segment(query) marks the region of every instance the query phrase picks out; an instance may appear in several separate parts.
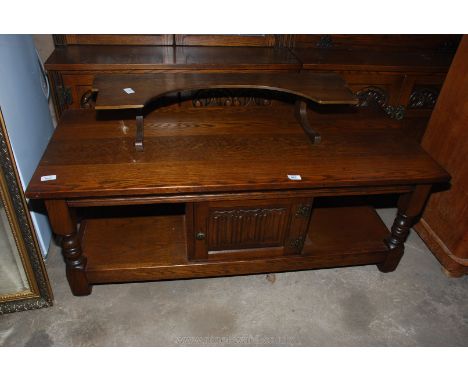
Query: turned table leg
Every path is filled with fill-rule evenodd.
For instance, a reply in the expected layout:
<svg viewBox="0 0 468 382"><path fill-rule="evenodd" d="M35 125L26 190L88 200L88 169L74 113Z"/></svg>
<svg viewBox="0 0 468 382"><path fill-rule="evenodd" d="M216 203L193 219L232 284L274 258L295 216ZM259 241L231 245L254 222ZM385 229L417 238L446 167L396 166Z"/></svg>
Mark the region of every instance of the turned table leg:
<svg viewBox="0 0 468 382"><path fill-rule="evenodd" d="M77 296L90 295L92 287L89 283L85 272L86 264L86 258L82 255L80 239L78 234L76 221L69 208L64 200L48 200L45 202L53 232L62 238L61 246L66 265L66 273L69 284L73 294Z"/></svg>
<svg viewBox="0 0 468 382"><path fill-rule="evenodd" d="M398 212L392 226L390 236L386 239L386 243L391 252L383 263L377 265L381 272L391 272L395 270L399 263L404 253L404 244L409 234L410 229L414 224L421 213L423 208L430 193L431 185L417 185L412 192L401 195L398 204Z"/></svg>

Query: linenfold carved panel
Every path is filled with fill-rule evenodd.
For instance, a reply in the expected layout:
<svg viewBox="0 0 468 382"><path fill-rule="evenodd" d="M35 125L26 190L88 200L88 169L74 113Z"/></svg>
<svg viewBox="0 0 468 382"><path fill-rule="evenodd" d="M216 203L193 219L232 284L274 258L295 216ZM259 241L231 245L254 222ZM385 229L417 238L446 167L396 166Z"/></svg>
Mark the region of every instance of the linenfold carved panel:
<svg viewBox="0 0 468 382"><path fill-rule="evenodd" d="M288 222L289 212L288 208L284 207L279 207L275 208L234 209L224 210L212 210L209 215L208 220L208 247L210 250L223 249L233 249L262 246L279 246L283 245L286 230Z"/></svg>
<svg viewBox="0 0 468 382"><path fill-rule="evenodd" d="M208 89L197 91L194 95L192 101L193 107L223 106L267 106L271 104L271 101L268 97L268 92L252 91L246 90L242 92L238 91L234 92L229 89Z"/></svg>

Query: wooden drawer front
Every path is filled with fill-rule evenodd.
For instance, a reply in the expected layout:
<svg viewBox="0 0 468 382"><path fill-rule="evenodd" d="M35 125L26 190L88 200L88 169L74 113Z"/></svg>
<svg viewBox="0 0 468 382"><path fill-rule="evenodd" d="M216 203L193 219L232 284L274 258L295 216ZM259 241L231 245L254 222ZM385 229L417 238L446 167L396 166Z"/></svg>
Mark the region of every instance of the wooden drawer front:
<svg viewBox="0 0 468 382"><path fill-rule="evenodd" d="M220 260L238 258L253 258L279 256L287 254L300 253L307 228L310 214L311 198L293 199L255 200L228 202L207 202L195 204L193 211L193 242L192 259L200 260L205 259Z"/></svg>

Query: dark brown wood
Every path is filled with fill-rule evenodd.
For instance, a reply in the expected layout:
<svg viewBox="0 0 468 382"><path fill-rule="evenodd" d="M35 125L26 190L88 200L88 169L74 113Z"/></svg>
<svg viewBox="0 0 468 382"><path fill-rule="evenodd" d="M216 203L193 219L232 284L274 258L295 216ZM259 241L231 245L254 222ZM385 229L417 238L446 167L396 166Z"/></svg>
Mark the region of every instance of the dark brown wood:
<svg viewBox="0 0 468 382"><path fill-rule="evenodd" d="M296 103L296 115L301 125L314 143L320 143L320 136L311 128L307 115L307 105L304 98L320 104L356 104L357 100L346 86L344 82L339 76L332 74L295 73L273 74L171 74L166 73L162 74L156 74L116 76L102 76L96 78L93 91L97 93L96 110L142 109L151 102L170 94L192 91L211 89L257 89L277 91L301 97ZM143 117L139 114L136 118L136 131L135 146L137 151L143 151Z"/></svg>
<svg viewBox="0 0 468 382"><path fill-rule="evenodd" d="M109 45L99 46L94 46L90 45L86 46L76 45L56 48L45 63L46 70L65 71L71 71L82 70L86 71L97 70L116 70L159 69L168 69L174 64L174 51L173 47L155 46L151 47L143 46L113 46Z"/></svg>
<svg viewBox="0 0 468 382"><path fill-rule="evenodd" d="M194 260L216 260L247 259L288 255L301 253L311 209L311 199L302 198L290 198L288 199L251 200L197 203L194 212L195 220L194 224L193 237L187 239L193 241L194 252L188 256Z"/></svg>
<svg viewBox="0 0 468 382"><path fill-rule="evenodd" d="M140 196L247 191L334 188L349 187L403 185L448 181L448 175L414 142L397 129L388 128L394 124L379 118L367 119L352 114L330 115L314 114L310 120L312 127L322 135L322 142L318 145L311 145L308 138L295 119L293 104L267 110L263 108L248 109L226 108L218 110L162 108L145 118L145 151L136 153L133 147L133 138L135 134L135 120L95 121L93 111L75 111L66 113L59 124L42 159L27 189L27 198L65 198ZM56 180L42 182L40 178L46 175L56 175ZM301 175L302 181L291 181L287 175Z"/></svg>
<svg viewBox="0 0 468 382"><path fill-rule="evenodd" d="M173 35L141 35L109 34L105 35L81 34L67 34L69 35L64 35L63 44L74 45L171 45L174 43L174 39Z"/></svg>
<svg viewBox="0 0 468 382"><path fill-rule="evenodd" d="M88 258L87 273L117 268L147 268L187 263L185 223L184 215L174 215L172 216L148 216L117 218L107 218L87 219L86 224L86 229L83 239L83 254Z"/></svg>
<svg viewBox="0 0 468 382"><path fill-rule="evenodd" d="M88 50L88 62L77 56L64 65L60 60L48 62L57 73L54 78L64 86L92 81L101 70L119 75L98 77L96 107L114 110L65 112L27 189L27 197L47 199L56 233L65 236L64 253L71 261L69 268L85 276L86 284L73 273L68 280L76 294L90 293L84 286L97 283L170 279L257 273L353 265L375 264L384 272L394 270L400 260L409 228L421 211L432 184L449 181L449 175L402 129L398 121L385 119L369 105L357 110L351 106L357 102L338 75L313 73L319 66L297 73L285 73L300 69L302 64L285 48L175 46L167 49L164 57L158 64L132 54L122 61ZM376 103L389 114L395 114L405 96L409 103L416 87L431 82L416 75L410 81L398 62L395 67L384 73L365 73L356 69L341 72L356 93L375 84L383 89L370 94L383 98ZM401 193L398 214L390 233L373 209L364 202L347 204L349 195L369 195L379 193ZM261 95L263 102L235 102L232 97L222 102L205 102L203 97L217 98L213 95L192 95L191 91L223 88L280 90ZM178 96L157 101L157 110L145 109L145 150L134 151L134 136L142 144L142 125L118 108L142 108L155 98L178 92ZM86 86L72 85L70 89L71 98L80 97L80 107L93 107L94 99ZM294 106L295 96L327 103L308 110L302 99ZM295 39L275 37L275 44L292 47ZM80 233L76 233L75 210L82 219ZM320 38L320 49L328 49L329 38ZM154 70L169 70L173 73L140 74ZM323 138L320 144L311 144L310 136ZM56 175L56 180L40 181L44 175ZM135 93L127 95L122 90L130 86ZM332 103L337 102L351 104L338 107ZM399 94L402 86L406 88L404 97ZM417 118L419 109L410 118Z"/></svg>
<svg viewBox="0 0 468 382"><path fill-rule="evenodd" d="M326 52L316 49L299 49L292 50L302 64L302 68L307 70L314 69L337 71L357 70L362 71L403 72L446 72L450 64L452 58L452 54L440 53L414 52L372 52L331 50Z"/></svg>
<svg viewBox="0 0 468 382"><path fill-rule="evenodd" d="M468 221L467 217L468 195L468 169L467 165L468 149L468 130L467 126L468 116L468 76L466 68L468 60L468 37L464 36L453 61L442 89L422 142L423 147L452 173L453 179L450 189L432 196L429 201L420 223L416 226L416 230L433 252L448 273L453 276L460 276L468 273Z"/></svg>
<svg viewBox="0 0 468 382"><path fill-rule="evenodd" d="M91 92L95 74L112 73L151 73L163 71L182 72L191 72L198 70L217 72L288 71L298 72L302 65L288 49L277 49L257 47L188 47L113 45L70 45L56 48L45 64L50 80L53 85L52 90L56 112L59 117L65 109L86 108L93 105L88 102L82 105L82 98ZM60 101L64 88L69 93L66 103ZM56 81L57 76L63 81Z"/></svg>
<svg viewBox="0 0 468 382"><path fill-rule="evenodd" d="M239 274L261 273L351 265L370 264L377 264L383 261L388 250L382 240L389 232L371 208L319 209L314 213L304 249L300 255L274 256L275 252L268 257L262 256L258 258L190 262L186 256L184 220L183 216L149 217L106 219L98 219L87 222L87 232L83 245L85 254L89 258L87 272L89 278L92 283L175 279ZM354 239L362 244L352 245ZM140 248L137 253L134 248Z"/></svg>
<svg viewBox="0 0 468 382"><path fill-rule="evenodd" d="M338 75L326 73L276 73L234 74L198 73L176 74L168 73L139 75L101 76L96 78L93 87L98 94L95 109L100 110L131 109L140 109L144 107L150 102L172 93L187 91L194 91L202 89L257 89L277 91L295 95L320 104L346 104L353 105L357 103L356 99L346 86L345 82ZM123 90L130 88L134 91L129 93Z"/></svg>
<svg viewBox="0 0 468 382"><path fill-rule="evenodd" d="M64 257L66 265L66 275L71 288L74 295L78 296L89 295L93 287L89 284L85 269L86 269L87 259L82 253L80 239L80 235L77 231L77 226L64 200L47 200L45 203L52 228L55 234L61 237L61 241L62 253Z"/></svg>
<svg viewBox="0 0 468 382"><path fill-rule="evenodd" d="M382 262L386 255L382 252L374 253L364 253L324 257L304 256L300 255L263 259L253 259L242 261L226 261L189 263L180 265L176 264L171 264L167 266L153 267L110 267L106 269L89 269L88 274L89 280L94 284L120 282L184 279L236 275L254 274L303 270L375 264Z"/></svg>
<svg viewBox="0 0 468 382"><path fill-rule="evenodd" d="M181 194L154 196L132 197L131 196L123 197L87 198L73 199L69 199L67 204L72 207L120 206L125 205L136 205L160 203L202 202L207 201L258 199L271 199L285 197L292 197L296 198L303 197L330 196L374 195L378 195L400 193L405 193L410 191L414 188L409 185L394 185L392 186L345 187L339 188L325 188L306 190L243 192L239 193L227 192L223 193Z"/></svg>
<svg viewBox="0 0 468 382"><path fill-rule="evenodd" d="M274 46L276 42L275 35L267 35L263 34L251 35L232 35L227 34L223 35L200 35L176 34L174 38L175 45L186 46L194 45L195 46L259 46L263 47L268 46Z"/></svg>
<svg viewBox="0 0 468 382"><path fill-rule="evenodd" d="M198 47L194 46L186 47L154 46L118 46L106 45L102 46L84 45L57 47L45 63L46 70L67 71L113 71L118 70L124 72L128 71L189 70L236 71L249 70L285 70L298 71L302 68L297 58L286 48L238 47Z"/></svg>
<svg viewBox="0 0 468 382"><path fill-rule="evenodd" d="M307 105L305 101L300 99L296 101L296 116L302 127L311 140L312 143L320 143L321 138L320 134L315 131L311 126L309 122L309 118L307 112Z"/></svg>
<svg viewBox="0 0 468 382"><path fill-rule="evenodd" d="M301 68L301 63L289 49L285 48L249 47L236 47L218 46L214 47L200 46L176 46L174 49L174 69L194 71L197 70L224 71L261 71L265 70L276 71L281 71L285 70L298 72Z"/></svg>
<svg viewBox="0 0 468 382"><path fill-rule="evenodd" d="M252 34L215 34L209 35L197 34L160 35L94 35L86 34L72 35L53 35L56 46L77 44L86 45L108 45L112 44L123 45L180 45L185 46L189 45L202 46L282 46L304 48L317 48L329 50L348 50L386 52L429 52L433 51L446 52L455 52L462 35L380 35L376 34L358 35L347 34L319 35L306 34L286 35Z"/></svg>
<svg viewBox="0 0 468 382"><path fill-rule="evenodd" d="M195 250L192 260L213 260L250 259L284 255L285 238L289 227L290 203L286 201L275 200L264 203L256 200L254 204L247 201L234 203L226 202L220 202L198 203L195 212L194 238L187 238L195 241Z"/></svg>
<svg viewBox="0 0 468 382"><path fill-rule="evenodd" d="M291 209L290 224L288 232L288 236L286 239L286 245L284 251L285 255L293 255L301 253L304 253L303 249L307 234L312 210L313 200L312 198L301 198L297 197L291 200Z"/></svg>
<svg viewBox="0 0 468 382"><path fill-rule="evenodd" d="M412 110L411 105L413 97L421 94L420 89L428 86L439 91L460 37L456 35L113 35L56 35L57 48L46 63L52 87L52 94L57 115L61 116L65 109L94 108L94 98L91 91L95 74L150 73L163 71L182 72L207 71L212 72L251 72L266 71L278 73L284 71L296 72L303 70L318 72L333 71L344 77L352 90L357 93L368 87L382 87L388 96L384 113L392 118L405 116L401 125L409 136L420 141L433 107L422 110ZM60 77L64 81L56 81Z"/></svg>
<svg viewBox="0 0 468 382"><path fill-rule="evenodd" d="M363 35L349 34L315 35L311 34L298 34L294 36L293 47L310 49L319 48L324 52L333 51L347 52L345 51L374 52L380 52L384 53L389 52L439 52L454 53L462 35L449 35L445 34L431 35L427 34L423 35L409 34L367 34Z"/></svg>
<svg viewBox="0 0 468 382"><path fill-rule="evenodd" d="M391 229L391 234L387 237L385 241L391 251L384 263L378 265L379 270L383 272L390 272L395 270L399 263L403 255L404 249L404 243L408 237L409 231L421 213L430 193L431 185L420 185L415 187L413 192L401 195L398 204L398 212Z"/></svg>
<svg viewBox="0 0 468 382"><path fill-rule="evenodd" d="M303 249L303 254L320 257L330 257L357 254L371 253L388 255L388 248L384 242L385 238L389 236L389 232L385 225L372 207L368 206L346 206L344 207L318 207L313 209L311 219Z"/></svg>
<svg viewBox="0 0 468 382"><path fill-rule="evenodd" d="M136 118L136 130L135 143L135 147L137 151L143 151L144 147L143 145L144 135L144 120L142 115L137 115Z"/></svg>

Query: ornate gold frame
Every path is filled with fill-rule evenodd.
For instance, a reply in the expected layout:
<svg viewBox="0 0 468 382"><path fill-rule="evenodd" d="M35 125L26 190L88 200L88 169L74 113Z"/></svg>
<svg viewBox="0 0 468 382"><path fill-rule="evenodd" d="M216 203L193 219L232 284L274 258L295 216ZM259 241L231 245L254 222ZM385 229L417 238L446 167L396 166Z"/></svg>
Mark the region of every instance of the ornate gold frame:
<svg viewBox="0 0 468 382"><path fill-rule="evenodd" d="M0 110L0 185L1 197L4 204L7 217L14 237L29 286L29 290L13 294L0 295L0 314L51 306L53 297L45 266L39 248L28 210L24 194L20 185L20 181L1 109Z"/></svg>

